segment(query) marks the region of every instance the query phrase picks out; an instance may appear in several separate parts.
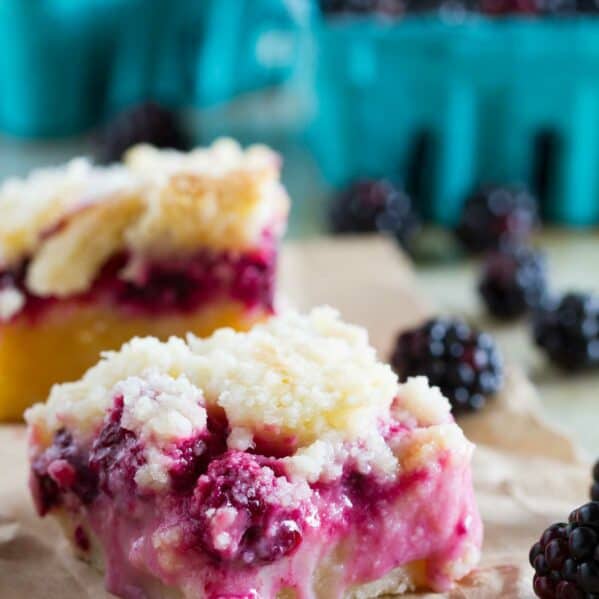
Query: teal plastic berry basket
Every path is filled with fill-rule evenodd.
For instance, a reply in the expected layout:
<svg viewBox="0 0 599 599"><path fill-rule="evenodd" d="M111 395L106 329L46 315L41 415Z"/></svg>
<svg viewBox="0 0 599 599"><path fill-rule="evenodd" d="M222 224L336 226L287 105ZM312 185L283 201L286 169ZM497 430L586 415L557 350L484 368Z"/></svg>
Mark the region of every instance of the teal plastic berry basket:
<svg viewBox="0 0 599 599"><path fill-rule="evenodd" d="M308 138L328 181L338 187L359 176L385 176L401 180L415 196L425 216L444 224L454 224L459 217L465 196L482 183L525 183L539 190L546 219L577 225L587 225L599 222L599 179L596 174L599 155L599 20L585 19L537 20L473 17L457 24L422 15L393 23L374 18L322 20L318 30L320 52L316 80L318 106Z"/></svg>
<svg viewBox="0 0 599 599"><path fill-rule="evenodd" d="M87 0L81 3L68 0L41 0L33 2L18 0L4 0L0 5L0 37L2 44L0 55L0 125L2 129L16 135L29 136L65 135L79 131L95 122L107 99L108 88L121 47L118 42L125 36L119 31L125 21L131 23L131 37L139 41L146 36L138 36L139 21L133 17L142 11L142 0ZM145 44L136 49L140 56L150 52Z"/></svg>
<svg viewBox="0 0 599 599"><path fill-rule="evenodd" d="M301 71L302 58L306 55L306 40L312 39L305 25L312 8L310 0L68 0L1 0L0 5L0 130L24 137L54 137L81 132L117 110L139 101L155 99L174 107L206 107L225 102L244 92L282 84Z"/></svg>
<svg viewBox="0 0 599 599"><path fill-rule="evenodd" d="M311 26L315 7L311 0L206 0L206 35L202 50L198 55L196 85L193 101L195 105L204 106L225 102L241 94L261 89L279 87L302 75L310 55L313 41Z"/></svg>

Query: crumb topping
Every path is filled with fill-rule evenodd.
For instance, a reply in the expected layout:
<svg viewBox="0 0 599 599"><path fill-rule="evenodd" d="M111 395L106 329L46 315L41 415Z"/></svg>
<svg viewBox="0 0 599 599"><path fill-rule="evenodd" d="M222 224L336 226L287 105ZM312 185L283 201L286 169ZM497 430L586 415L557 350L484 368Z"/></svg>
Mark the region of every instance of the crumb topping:
<svg viewBox="0 0 599 599"><path fill-rule="evenodd" d="M206 427L206 411L203 406L203 393L182 374L177 379L150 369L143 377L130 377L114 386L114 395L123 397L123 411L120 425L127 430L136 433L137 437L143 441L163 445L175 440L188 438Z"/></svg>
<svg viewBox="0 0 599 599"><path fill-rule="evenodd" d="M0 321L4 320L8 320L11 318L21 310L25 303L25 297L23 293L14 287L8 287L6 288L0 289Z"/></svg>
<svg viewBox="0 0 599 599"><path fill-rule="evenodd" d="M59 225L64 218L78 207L96 203L114 194L132 190L136 187L134 179L129 171L122 166L96 167L84 158L78 158L61 167L33 170L27 178L8 178L0 187L0 260L0 265L11 265L32 254L40 241L41 237Z"/></svg>
<svg viewBox="0 0 599 599"><path fill-rule="evenodd" d="M393 412L396 419L403 422L413 419L415 425L428 426L452 421L450 402L443 395L438 387L431 387L425 376L410 377L399 388L396 400L393 405Z"/></svg>
<svg viewBox="0 0 599 599"><path fill-rule="evenodd" d="M283 233L288 209L288 198L279 180L280 160L275 153L260 145L244 150L232 140L219 140L210 147L183 153L140 146L130 151L123 166L98 167L83 159L77 159L62 167L33 171L26 179L10 179L0 186L0 269L16 266L25 258L31 261L26 283L32 292L42 296L55 295L59 297L87 290L107 256L119 250L127 250L137 255L159 257L189 253L202 249L243 251L260 245L265 230L276 237Z"/></svg>
<svg viewBox="0 0 599 599"><path fill-rule="evenodd" d="M255 446L255 439L291 444L291 453L283 460L291 477L310 481L338 479L346 463L351 462L361 474L394 475L399 468L411 470L438 451L468 445L447 411L447 401L421 377L400 385L390 367L378 361L363 329L342 322L337 312L327 307L315 309L305 316L289 311L243 334L224 328L205 340L190 336L186 342L174 337L164 344L155 339L134 339L117 352L107 352L100 363L88 371L80 381L54 387L47 403L35 406L26 412L26 419L36 432L35 438L49 440L56 431L65 426L84 439L92 437L118 395L124 398L123 425L143 440L148 449L144 482L165 479L163 447L173 440L183 438L206 427L206 412L224 413L229 426L228 447L243 452ZM418 450L403 445L401 440L386 440L382 423L392 421L418 423L424 436Z"/></svg>

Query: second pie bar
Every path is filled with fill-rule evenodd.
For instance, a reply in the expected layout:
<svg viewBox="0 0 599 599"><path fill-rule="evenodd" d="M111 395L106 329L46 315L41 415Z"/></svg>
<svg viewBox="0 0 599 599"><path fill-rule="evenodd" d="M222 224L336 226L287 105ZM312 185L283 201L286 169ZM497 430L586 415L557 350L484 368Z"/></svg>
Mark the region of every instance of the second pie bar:
<svg viewBox="0 0 599 599"><path fill-rule="evenodd" d="M162 338L192 332L203 336L224 325L244 330L273 312L278 241L285 230L289 201L280 179L280 158L263 145L242 149L232 140L219 140L210 147L183 153L140 146L130 150L123 164L99 168L80 158L63 167L36 171L25 179L8 180L0 190L0 420L20 418L24 407L45 397L53 383L76 379L96 361L100 351L117 348L132 336L154 335Z"/></svg>

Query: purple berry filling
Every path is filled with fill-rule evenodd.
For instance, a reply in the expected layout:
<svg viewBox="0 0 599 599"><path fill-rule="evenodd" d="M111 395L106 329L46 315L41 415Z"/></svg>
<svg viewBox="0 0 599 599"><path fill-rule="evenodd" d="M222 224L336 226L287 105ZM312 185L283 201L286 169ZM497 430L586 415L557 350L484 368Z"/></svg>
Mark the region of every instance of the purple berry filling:
<svg viewBox="0 0 599 599"><path fill-rule="evenodd" d="M97 496L98 490L98 479L95 472L89 467L85 453L78 448L74 442L72 436L68 431L61 429L55 435L53 443L47 450L35 459L32 465L32 475L31 479L33 494L37 509L40 515L44 515L54 507L61 504L64 493L71 492L85 505L91 504Z"/></svg>
<svg viewBox="0 0 599 599"><path fill-rule="evenodd" d="M274 501L277 485L277 468L273 461L263 457L237 451L229 451L221 457L211 462L205 475L201 476L198 480L191 503L190 511L198 541L203 549L216 560L248 566L260 563L271 563L293 552L302 541L302 518L300 510L294 507L286 508ZM215 534L222 513L223 525L223 533ZM221 535L226 534L229 541L219 546Z"/></svg>
<svg viewBox="0 0 599 599"><path fill-rule="evenodd" d="M200 475L206 472L209 464L212 460L226 452L227 448L226 442L228 427L216 419L208 417L207 430L198 437L185 440L173 448L171 456L175 461L169 472L173 490L179 492L190 491L195 485Z"/></svg>
<svg viewBox="0 0 599 599"><path fill-rule="evenodd" d="M113 497L122 486L135 490L134 478L137 469L144 464L143 447L134 433L121 427L120 423L123 410L123 397L117 397L115 403L89 453L89 467L97 476L100 488L106 495Z"/></svg>
<svg viewBox="0 0 599 599"><path fill-rule="evenodd" d="M149 262L137 269L134 278L123 279L122 273L131 265L132 257L125 253L115 255L105 264L91 288L87 291L64 300L76 304L101 303L116 307L130 315L157 315L175 313L190 313L211 302L221 299L229 299L239 302L248 308L262 307L269 311L273 310L275 276L277 251L272 240L266 235L263 249L243 253L202 251L190 257ZM18 314L32 320L39 318L59 300L54 297L37 297L26 288L27 261L18 267L8 271L0 271L0 289L14 287L20 290L26 298L25 308Z"/></svg>

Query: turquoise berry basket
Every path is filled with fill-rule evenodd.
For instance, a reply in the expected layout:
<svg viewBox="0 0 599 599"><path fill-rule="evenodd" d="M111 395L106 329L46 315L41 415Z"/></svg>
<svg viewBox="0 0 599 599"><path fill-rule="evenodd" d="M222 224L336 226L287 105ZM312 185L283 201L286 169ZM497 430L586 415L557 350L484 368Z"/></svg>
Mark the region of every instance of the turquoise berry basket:
<svg viewBox="0 0 599 599"><path fill-rule="evenodd" d="M311 28L314 6L310 0L204 0L206 4L206 35L202 50L198 55L196 87L193 99L195 105L204 106L225 102L243 93L261 89L278 87L303 74L313 38Z"/></svg>
<svg viewBox="0 0 599 599"><path fill-rule="evenodd" d="M225 102L244 92L282 84L301 70L307 36L305 23L312 6L307 0L106 0L1 0L0 5L0 130L23 137L50 137L74 134L93 126L108 115L130 104L152 98L174 107L205 107Z"/></svg>
<svg viewBox="0 0 599 599"><path fill-rule="evenodd" d="M157 51L155 29L169 4L163 0L89 0L78 2L70 0L3 0L0 4L0 37L2 44L0 55L0 127L11 134L29 137L40 137L66 135L78 132L96 123L110 103L119 104L142 97L151 87L152 63Z"/></svg>
<svg viewBox="0 0 599 599"><path fill-rule="evenodd" d="M385 176L401 180L415 196L424 214L434 221L451 225L458 220L465 196L481 183L525 183L539 190L546 219L573 225L590 225L599 221L599 76L599 19L491 19L477 16L456 24L423 15L392 23L373 18L323 19L318 28L320 54L316 76L317 101L316 116L308 136L326 179L336 187L360 176Z"/></svg>

